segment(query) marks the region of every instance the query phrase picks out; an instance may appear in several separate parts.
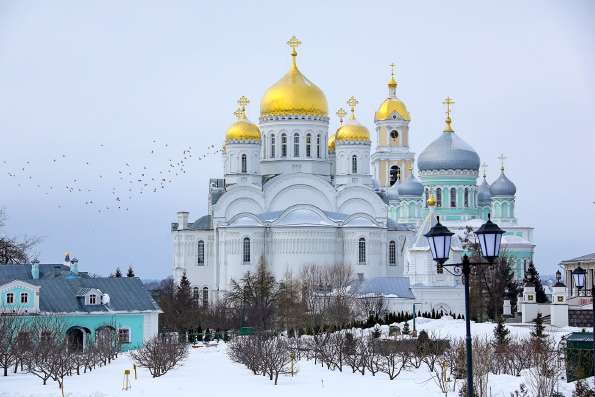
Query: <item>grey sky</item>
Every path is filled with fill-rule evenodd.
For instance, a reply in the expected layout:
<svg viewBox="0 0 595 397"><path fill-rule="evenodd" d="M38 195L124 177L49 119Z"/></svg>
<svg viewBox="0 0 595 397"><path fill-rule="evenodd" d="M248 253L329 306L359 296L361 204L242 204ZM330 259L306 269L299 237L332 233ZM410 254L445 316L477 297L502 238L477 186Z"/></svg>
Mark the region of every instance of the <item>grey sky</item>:
<svg viewBox="0 0 595 397"><path fill-rule="evenodd" d="M201 161L195 159L212 144L220 146L240 94L250 97L249 117L256 122L261 95L288 70L290 59L286 41L293 33L302 40L298 61L301 70L326 93L332 112L353 94L359 99L358 118L372 130L374 109L384 100L390 62L397 63L398 92L412 115L410 145L417 154L441 132L444 112L441 102L446 95L454 97L454 129L479 152L482 161L488 162L490 182L498 175L497 155L505 152L507 174L517 185L517 213L520 223L535 226L537 267L551 273L558 261L595 251L595 183L595 1L405 2L217 2L217 6L199 2L54 1L50 2L2 1L0 9L0 206L7 207L9 234L44 236L40 249L42 262L60 262L65 249L80 257L80 269L103 274L132 263L143 278L163 277L170 274L172 245L168 228L178 210L190 210L192 220L206 213L207 178L222 175L222 161L218 154ZM130 211L107 210L99 213L96 207L114 204L113 186L120 192L127 186L118 173L127 161L133 169L154 173L168 169L168 159L177 159L189 145L195 155L183 174L157 193L136 194L126 204ZM83 191L66 192L65 185L82 187Z"/></svg>

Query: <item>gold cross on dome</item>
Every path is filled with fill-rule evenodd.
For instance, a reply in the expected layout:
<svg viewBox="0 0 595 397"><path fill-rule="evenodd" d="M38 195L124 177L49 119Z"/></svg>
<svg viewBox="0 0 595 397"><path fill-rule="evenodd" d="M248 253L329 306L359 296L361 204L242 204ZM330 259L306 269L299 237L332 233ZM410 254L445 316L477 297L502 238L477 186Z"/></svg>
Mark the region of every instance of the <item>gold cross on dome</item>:
<svg viewBox="0 0 595 397"><path fill-rule="evenodd" d="M505 154L499 154L501 155L497 158L500 160L501 166L501 171L504 171L504 161L508 158L503 155Z"/></svg>
<svg viewBox="0 0 595 397"><path fill-rule="evenodd" d="M244 110L242 108L238 108L233 114L238 120L242 120L245 116Z"/></svg>
<svg viewBox="0 0 595 397"><path fill-rule="evenodd" d="M443 131L446 132L454 132L452 125L451 113L452 109L451 110L451 105L455 103L453 99L451 97L447 96L443 102L441 103L446 105L447 109L446 114L445 126Z"/></svg>
<svg viewBox="0 0 595 397"><path fill-rule="evenodd" d="M391 63L389 66L391 69L391 77L393 78L395 77L396 67L395 63Z"/></svg>
<svg viewBox="0 0 595 397"><path fill-rule="evenodd" d="M359 102L357 100L354 96L352 96L348 99L347 104L349 105L351 112L351 119L354 120L355 120L355 108Z"/></svg>
<svg viewBox="0 0 595 397"><path fill-rule="evenodd" d="M486 171L488 167L488 164L484 162L481 166L483 172L483 176L485 179L486 175Z"/></svg>
<svg viewBox="0 0 595 397"><path fill-rule="evenodd" d="M292 55L297 55L297 51L296 50L302 43L301 41L297 39L295 35L293 35L287 42L287 43L292 49Z"/></svg>
<svg viewBox="0 0 595 397"><path fill-rule="evenodd" d="M245 108L250 102L248 98L244 96L241 96L237 102L240 106L241 108Z"/></svg>
<svg viewBox="0 0 595 397"><path fill-rule="evenodd" d="M336 114L339 118L340 123L341 125L343 124L343 120L347 113L343 108L339 108L336 113Z"/></svg>

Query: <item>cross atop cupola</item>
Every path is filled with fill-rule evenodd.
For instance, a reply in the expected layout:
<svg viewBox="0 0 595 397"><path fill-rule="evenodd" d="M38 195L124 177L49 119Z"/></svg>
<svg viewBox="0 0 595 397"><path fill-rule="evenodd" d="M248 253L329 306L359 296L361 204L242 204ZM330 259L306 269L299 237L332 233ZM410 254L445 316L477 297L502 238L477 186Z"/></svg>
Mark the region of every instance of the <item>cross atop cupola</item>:
<svg viewBox="0 0 595 397"><path fill-rule="evenodd" d="M484 162L481 166L483 174L484 179L486 176L486 171L488 167L488 164Z"/></svg>
<svg viewBox="0 0 595 397"><path fill-rule="evenodd" d="M446 132L454 132L452 125L451 110L452 112L451 105L455 103L453 99L451 97L447 96L443 102L441 103L445 105L446 105L446 115L445 126L443 131Z"/></svg>
<svg viewBox="0 0 595 397"><path fill-rule="evenodd" d="M355 120L355 109L358 103L359 103L355 97L353 96L351 96L347 101L347 103L350 108L351 114L350 118L351 120Z"/></svg>
<svg viewBox="0 0 595 397"><path fill-rule="evenodd" d="M337 110L336 114L339 118L340 125L343 125L343 121L345 116L347 115L347 113L342 107Z"/></svg>
<svg viewBox="0 0 595 397"><path fill-rule="evenodd" d="M302 43L301 41L297 39L295 35L294 35L288 40L287 44L291 47L292 51L291 55L295 57L297 55L297 51L296 50Z"/></svg>
<svg viewBox="0 0 595 397"><path fill-rule="evenodd" d="M507 158L504 154L500 154L500 156L496 158L501 161L500 162L501 167L500 168L503 173L504 169L504 162Z"/></svg>

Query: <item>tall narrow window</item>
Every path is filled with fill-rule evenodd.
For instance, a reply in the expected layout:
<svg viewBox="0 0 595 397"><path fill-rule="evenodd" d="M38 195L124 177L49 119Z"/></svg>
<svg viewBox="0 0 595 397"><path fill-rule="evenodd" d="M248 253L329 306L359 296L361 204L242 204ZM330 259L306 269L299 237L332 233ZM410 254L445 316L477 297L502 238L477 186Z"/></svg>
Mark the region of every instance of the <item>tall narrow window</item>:
<svg viewBox="0 0 595 397"><path fill-rule="evenodd" d="M247 158L246 154L242 154L241 159L241 171L242 173L246 173L247 171Z"/></svg>
<svg viewBox="0 0 595 397"><path fill-rule="evenodd" d="M250 246L250 239L247 237L243 239L243 262L246 263L250 263L251 254L250 251L251 247Z"/></svg>
<svg viewBox="0 0 595 397"><path fill-rule="evenodd" d="M205 307L207 307L209 303L209 298L208 287L204 287L202 293L203 291L202 300L202 305Z"/></svg>
<svg viewBox="0 0 595 397"><path fill-rule="evenodd" d="M287 157L287 137L285 133L284 132L281 136L281 157Z"/></svg>
<svg viewBox="0 0 595 397"><path fill-rule="evenodd" d="M390 184L391 186L398 181L400 181L401 173L400 167L396 165L392 165L390 169Z"/></svg>
<svg viewBox="0 0 595 397"><path fill-rule="evenodd" d="M358 255L359 263L361 264L365 264L366 262L366 243L365 238L361 238L359 239L358 248Z"/></svg>
<svg viewBox="0 0 595 397"><path fill-rule="evenodd" d="M14 294L12 293L7 293L6 296L6 303L9 304L13 304L14 302Z"/></svg>
<svg viewBox="0 0 595 397"><path fill-rule="evenodd" d="M358 170L357 157L358 156L354 155L352 157L352 174L357 174Z"/></svg>
<svg viewBox="0 0 595 397"><path fill-rule="evenodd" d="M262 159L266 159L267 155L267 139L266 135L263 135L262 140Z"/></svg>
<svg viewBox="0 0 595 397"><path fill-rule="evenodd" d="M89 294L89 304L91 305L95 305L97 301L97 296L95 294L91 294L90 296Z"/></svg>
<svg viewBox="0 0 595 397"><path fill-rule="evenodd" d="M193 290L193 299L195 303L198 303L200 298L200 291L198 287L194 287Z"/></svg>
<svg viewBox="0 0 595 397"><path fill-rule="evenodd" d="M197 263L198 265L202 265L205 263L204 260L204 242L205 241L201 240L198 242L197 251Z"/></svg>
<svg viewBox="0 0 595 397"><path fill-rule="evenodd" d="M395 241L390 241L389 246L389 264L393 265L396 264L396 245Z"/></svg>
<svg viewBox="0 0 595 397"><path fill-rule="evenodd" d="M293 142L293 156L295 157L299 157L300 150L299 145L299 134L295 133L294 135Z"/></svg>
<svg viewBox="0 0 595 397"><path fill-rule="evenodd" d="M436 191L436 206L438 207L442 207L442 190L441 188L437 188Z"/></svg>
<svg viewBox="0 0 595 397"><path fill-rule="evenodd" d="M455 188L451 188L450 191L450 207L453 208L457 207L457 196L456 198L457 193Z"/></svg>
<svg viewBox="0 0 595 397"><path fill-rule="evenodd" d="M429 189L425 189L425 195L424 204L426 208L428 207L428 203L427 203L430 196Z"/></svg>
<svg viewBox="0 0 595 397"><path fill-rule="evenodd" d="M28 293L21 293L20 298L21 303L24 304L28 303Z"/></svg>
<svg viewBox="0 0 595 397"><path fill-rule="evenodd" d="M275 158L275 135L273 134L271 134L271 143L270 154L271 158Z"/></svg>
<svg viewBox="0 0 595 397"><path fill-rule="evenodd" d="M320 147L321 137L319 133L317 136L316 144L317 158L321 158L321 152Z"/></svg>
<svg viewBox="0 0 595 397"><path fill-rule="evenodd" d="M464 207L467 208L469 207L469 190L470 189L466 188L464 190Z"/></svg>
<svg viewBox="0 0 595 397"><path fill-rule="evenodd" d="M311 157L311 134L307 134L306 137L306 157Z"/></svg>

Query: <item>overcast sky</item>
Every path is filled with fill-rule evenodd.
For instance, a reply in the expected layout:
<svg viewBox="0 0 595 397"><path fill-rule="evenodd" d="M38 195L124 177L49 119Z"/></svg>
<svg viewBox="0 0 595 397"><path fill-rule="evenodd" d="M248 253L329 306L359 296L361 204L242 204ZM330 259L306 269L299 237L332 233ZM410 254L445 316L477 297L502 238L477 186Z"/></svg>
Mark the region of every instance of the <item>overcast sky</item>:
<svg viewBox="0 0 595 397"><path fill-rule="evenodd" d="M410 144L416 155L442 132L443 119L442 99L448 95L454 98L454 128L487 161L490 182L498 175L498 154L506 154L506 173L517 186L517 216L520 224L535 227L536 261L542 272L553 273L559 261L595 251L595 1L410 2L394 1L292 2L217 2L216 7L195 1L54 1L50 2L0 1L0 205L8 211L7 233L17 236L30 235L44 237L38 248L41 262L61 262L65 250L80 258L80 269L104 275L132 263L142 278L162 278L172 273L170 222L175 221L176 211L188 209L192 221L207 212L208 177L222 177L222 160L209 146L220 146L240 94L250 97L249 117L256 122L261 94L287 71L290 61L287 39L294 34L303 41L298 58L300 69L326 93L332 115L353 94L359 99L359 119L373 130L373 112L387 94L388 63L397 63L398 95L411 111ZM165 187L153 192L150 178L158 179L167 174ZM192 150L184 163L186 173L173 174L185 151ZM331 116L331 130L336 129L336 118Z"/></svg>

